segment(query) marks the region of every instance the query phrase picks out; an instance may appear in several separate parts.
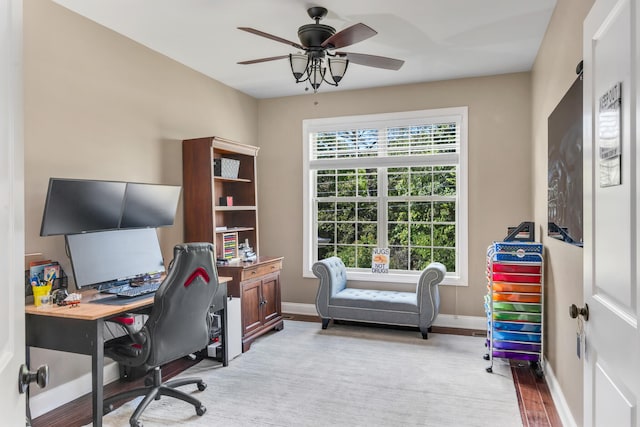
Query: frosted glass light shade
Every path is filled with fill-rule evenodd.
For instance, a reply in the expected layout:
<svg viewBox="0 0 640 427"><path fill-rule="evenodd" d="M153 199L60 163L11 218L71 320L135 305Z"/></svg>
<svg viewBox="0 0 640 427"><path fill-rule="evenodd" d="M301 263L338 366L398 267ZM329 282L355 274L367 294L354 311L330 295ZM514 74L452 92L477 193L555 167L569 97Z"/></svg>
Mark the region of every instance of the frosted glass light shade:
<svg viewBox="0 0 640 427"><path fill-rule="evenodd" d="M289 54L291 68L293 75L297 82L299 82L306 72L309 60L306 54Z"/></svg>
<svg viewBox="0 0 640 427"><path fill-rule="evenodd" d="M330 73L335 83L339 83L346 72L347 67L349 62L346 58L337 57L335 58L329 58L328 60Z"/></svg>

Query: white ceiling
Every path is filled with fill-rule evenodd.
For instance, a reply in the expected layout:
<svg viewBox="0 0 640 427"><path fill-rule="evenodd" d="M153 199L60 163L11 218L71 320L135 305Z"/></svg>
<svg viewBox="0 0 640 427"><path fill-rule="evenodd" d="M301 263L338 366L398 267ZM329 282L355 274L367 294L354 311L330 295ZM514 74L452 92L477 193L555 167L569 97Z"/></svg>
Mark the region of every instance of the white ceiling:
<svg viewBox="0 0 640 427"><path fill-rule="evenodd" d="M320 22L339 31L360 21L379 32L375 37L339 50L403 59L406 63L398 72L351 64L338 89L324 83L318 92L356 89L526 71L530 71L557 0L317 0L142 0L53 0L86 17L231 87L257 98L266 98L304 94L305 84L296 84L286 59L249 65L238 65L238 61L296 53L293 47L238 30L240 26L251 27L298 43L297 30L301 25L313 23L306 11L309 6L323 6L329 10L328 16Z"/></svg>

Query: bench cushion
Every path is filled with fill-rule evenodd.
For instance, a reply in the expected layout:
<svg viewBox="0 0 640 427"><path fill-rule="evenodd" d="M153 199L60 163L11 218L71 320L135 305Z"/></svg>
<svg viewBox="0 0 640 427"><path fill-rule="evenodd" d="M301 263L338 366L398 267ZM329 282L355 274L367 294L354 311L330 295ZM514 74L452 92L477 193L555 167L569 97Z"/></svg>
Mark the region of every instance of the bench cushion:
<svg viewBox="0 0 640 427"><path fill-rule="evenodd" d="M397 311L402 311L414 313L418 313L418 308L416 294L412 292L405 292L378 290L361 289L351 288L346 288L330 298L329 304L333 306L350 307L354 307L366 309L371 309Z"/></svg>

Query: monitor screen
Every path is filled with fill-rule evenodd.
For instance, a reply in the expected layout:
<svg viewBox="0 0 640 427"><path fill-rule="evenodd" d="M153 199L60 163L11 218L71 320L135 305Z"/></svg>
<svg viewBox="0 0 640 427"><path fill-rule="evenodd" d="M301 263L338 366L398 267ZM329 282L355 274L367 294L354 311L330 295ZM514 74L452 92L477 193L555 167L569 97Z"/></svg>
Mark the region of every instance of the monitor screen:
<svg viewBox="0 0 640 427"><path fill-rule="evenodd" d="M126 183L122 182L50 178L49 185L43 216L40 235L45 236L78 233L97 230L117 229L119 226Z"/></svg>
<svg viewBox="0 0 640 427"><path fill-rule="evenodd" d="M173 225L179 199L181 186L134 183L127 183L121 222L119 228L151 227L159 227Z"/></svg>
<svg viewBox="0 0 640 427"><path fill-rule="evenodd" d="M89 233L67 235L66 240L72 266L76 287L79 289L117 280L129 279L147 274L165 271L164 263L156 230L152 228L142 228L140 229L113 230Z"/></svg>

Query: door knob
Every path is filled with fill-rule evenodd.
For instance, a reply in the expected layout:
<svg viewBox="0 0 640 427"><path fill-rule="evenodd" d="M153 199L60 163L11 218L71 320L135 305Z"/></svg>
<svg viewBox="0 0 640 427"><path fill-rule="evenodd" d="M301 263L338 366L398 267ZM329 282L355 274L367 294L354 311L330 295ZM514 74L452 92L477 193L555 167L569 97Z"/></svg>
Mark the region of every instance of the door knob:
<svg viewBox="0 0 640 427"><path fill-rule="evenodd" d="M585 307L581 307L579 308L574 304L573 304L569 307L569 311L570 317L575 319L579 315L583 316L584 320L587 321L589 320L589 309L588 304L585 303Z"/></svg>
<svg viewBox="0 0 640 427"><path fill-rule="evenodd" d="M21 365L19 370L18 387L19 393L25 393L28 387L31 382L36 382L40 388L44 388L48 384L49 374L49 370L48 365L42 365L34 372L29 371L26 365Z"/></svg>

